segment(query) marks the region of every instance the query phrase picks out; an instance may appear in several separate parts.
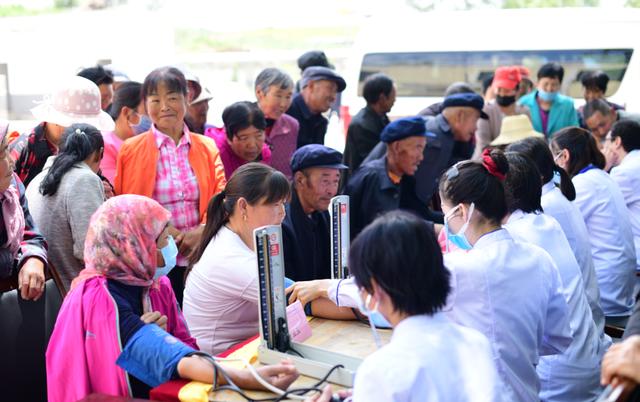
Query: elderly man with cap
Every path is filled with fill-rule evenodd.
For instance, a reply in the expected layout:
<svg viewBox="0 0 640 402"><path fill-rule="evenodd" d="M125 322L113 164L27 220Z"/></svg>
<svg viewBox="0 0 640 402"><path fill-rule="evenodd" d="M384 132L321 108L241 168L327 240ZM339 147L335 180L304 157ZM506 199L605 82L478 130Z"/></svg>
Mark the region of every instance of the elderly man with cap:
<svg viewBox="0 0 640 402"><path fill-rule="evenodd" d="M116 127L113 119L105 112L101 110L101 97L99 88L91 81L78 75L67 80L40 104L31 110L35 118L41 122L28 134L19 135L13 132L9 138L11 155L15 161L15 172L26 187L37 174L41 172L48 157L57 154L60 141L65 128L75 123L84 123L89 124L102 131L112 131Z"/></svg>
<svg viewBox="0 0 640 402"><path fill-rule="evenodd" d="M338 93L343 91L346 87L346 83L344 79L334 71L326 67L313 66L304 70L301 83L302 91L294 96L291 106L286 113L296 119L299 124L299 129L297 143L298 148L308 144L323 144L328 124L328 121L322 114L330 109L332 104L335 100Z"/></svg>
<svg viewBox="0 0 640 402"><path fill-rule="evenodd" d="M486 119L487 115L483 112L484 102L480 95L473 93L456 93L445 97L441 107L441 112L435 116L423 117L426 124L426 131L434 135L427 142L422 160L415 174L415 190L418 200L425 205L429 204L437 188L437 182L442 173L450 166L462 159L459 153L454 152L454 144L468 143L473 137L477 126L477 120L481 118ZM387 146L384 141L375 147L363 163L369 162L380 158L385 154ZM431 220L437 223L443 223L443 217L441 213L432 213Z"/></svg>
<svg viewBox="0 0 640 402"><path fill-rule="evenodd" d="M209 90L203 87L198 96L189 103L185 117L185 121L191 133L204 134L207 129L214 126L206 123L209 109L209 102L213 97Z"/></svg>
<svg viewBox="0 0 640 402"><path fill-rule="evenodd" d="M331 198L337 195L341 169L347 168L342 162L342 154L335 150L319 144L312 144L301 147L293 155L291 161L291 167L293 174L293 188L290 202L286 207L286 216L282 224L284 255L286 276L295 281L305 281L319 279L330 278L330 222L328 210Z"/></svg>
<svg viewBox="0 0 640 402"><path fill-rule="evenodd" d="M430 220L431 214L425 203L417 198L415 188L416 182L414 176L422 160L425 147L428 142L436 138L434 134L427 132L424 118L417 116L397 119L387 125L381 134L381 139L387 146L386 153L380 158L363 164L353 175L347 183L343 194L350 195L351 215L351 237L353 238L378 216L391 210L402 209L411 211L422 218Z"/></svg>
<svg viewBox="0 0 640 402"><path fill-rule="evenodd" d="M485 104L483 111L488 115L488 119L479 119L477 123L477 129L475 135L476 141L473 159L480 159L483 150L500 134L503 118L506 116L511 116L523 114L530 118L530 114L527 107L516 103L517 99L517 92L521 80L521 76L519 68L515 66L501 67L496 69L491 90L493 91L495 96L493 100Z"/></svg>

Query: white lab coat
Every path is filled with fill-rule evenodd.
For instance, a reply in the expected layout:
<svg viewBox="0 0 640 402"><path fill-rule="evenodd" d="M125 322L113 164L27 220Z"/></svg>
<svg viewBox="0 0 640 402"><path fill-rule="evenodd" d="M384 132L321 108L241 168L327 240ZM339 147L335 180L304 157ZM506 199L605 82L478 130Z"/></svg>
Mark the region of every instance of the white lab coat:
<svg viewBox="0 0 640 402"><path fill-rule="evenodd" d="M593 318L599 333L604 337L604 330L605 320L600 301L600 292L592 256L589 236L585 222L577 206L570 202L555 185L552 180L543 185L541 203L544 213L556 219L563 231L581 270L583 283Z"/></svg>
<svg viewBox="0 0 640 402"><path fill-rule="evenodd" d="M527 213L517 210L512 213L505 227L514 239L533 244L546 250L554 261L562 280L565 299L569 307L570 323L573 340L568 349L562 355L541 357L537 369L541 383L540 400L545 401L563 402L582 401L594 401L602 391L600 384L600 361L605 350L609 347L611 342L600 338L586 297L580 269L562 229L555 219L542 213Z"/></svg>
<svg viewBox="0 0 640 402"><path fill-rule="evenodd" d="M583 173L575 175L572 180L576 190L576 198L574 202L578 207L583 217L589 233L593 259L600 290L601 305L605 316L630 316L634 302L633 290L635 282L636 258L632 232L627 209L622 195L618 186L608 174L601 169L593 168Z"/></svg>
<svg viewBox="0 0 640 402"><path fill-rule="evenodd" d="M355 378L353 393L353 402L398 402L402 401L429 402L453 401L460 402L489 402L506 400L503 395L502 387L493 362L491 348L486 338L476 330L454 324L441 313L431 316L423 315L411 316L401 321L394 329L390 343L386 345L365 359L358 369Z"/></svg>
<svg viewBox="0 0 640 402"><path fill-rule="evenodd" d="M561 279L550 256L543 250L531 244L515 241L506 230L500 229L481 237L470 251L466 252L461 250L449 253L444 256L445 265L455 277L455 290L450 300L451 310L446 313L454 322L479 330L490 340L498 372L505 385L506 400L528 402L539 401L539 382L535 367L541 355L559 354L566 350L572 341L567 304L564 298Z"/></svg>
<svg viewBox="0 0 640 402"><path fill-rule="evenodd" d="M626 155L619 165L611 170L610 176L617 184L620 189L627 207L629 214L635 247L636 257L636 270L640 270L640 150L633 150Z"/></svg>

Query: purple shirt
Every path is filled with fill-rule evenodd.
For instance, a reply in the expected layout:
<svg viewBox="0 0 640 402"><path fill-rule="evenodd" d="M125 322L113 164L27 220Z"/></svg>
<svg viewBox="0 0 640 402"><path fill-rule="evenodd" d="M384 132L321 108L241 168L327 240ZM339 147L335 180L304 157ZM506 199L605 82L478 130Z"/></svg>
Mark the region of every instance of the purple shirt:
<svg viewBox="0 0 640 402"><path fill-rule="evenodd" d="M214 127L209 129L205 130L205 135L211 138L215 141L220 153L220 157L224 166L225 174L225 178L228 180L236 169L249 162L237 156L233 151L227 140L227 137L224 128L216 128ZM271 161L271 152L265 141L262 148L261 158L256 162L261 162L269 165Z"/></svg>
<svg viewBox="0 0 640 402"><path fill-rule="evenodd" d="M543 133L547 134L547 130L549 117L549 111L546 111L541 108L539 108L541 121L542 123Z"/></svg>

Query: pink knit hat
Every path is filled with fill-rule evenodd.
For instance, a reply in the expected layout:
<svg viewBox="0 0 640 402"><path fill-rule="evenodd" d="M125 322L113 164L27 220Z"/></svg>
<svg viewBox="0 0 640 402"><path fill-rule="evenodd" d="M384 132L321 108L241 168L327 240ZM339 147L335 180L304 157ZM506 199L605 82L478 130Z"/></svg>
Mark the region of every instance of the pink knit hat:
<svg viewBox="0 0 640 402"><path fill-rule="evenodd" d="M66 127L76 123L84 123L89 124L102 131L111 131L115 129L115 124L112 118L105 112L101 110L101 101L99 89L93 82L85 78L77 76L73 76L61 84L50 96L45 96L44 100L37 106L30 110L38 121L48 122Z"/></svg>

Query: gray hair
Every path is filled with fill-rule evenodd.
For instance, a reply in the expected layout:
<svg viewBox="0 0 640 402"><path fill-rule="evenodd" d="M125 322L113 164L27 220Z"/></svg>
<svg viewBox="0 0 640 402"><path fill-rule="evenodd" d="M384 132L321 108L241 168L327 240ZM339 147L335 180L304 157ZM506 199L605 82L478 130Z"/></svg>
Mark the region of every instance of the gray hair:
<svg viewBox="0 0 640 402"><path fill-rule="evenodd" d="M275 86L279 89L292 89L294 85L292 78L285 72L277 68L266 68L259 73L255 81L254 87L261 90L262 92L266 94L271 86Z"/></svg>
<svg viewBox="0 0 640 402"><path fill-rule="evenodd" d="M610 113L612 108L604 99L594 99L586 103L583 109L583 120L585 121L591 118L596 112L600 112L604 116Z"/></svg>

